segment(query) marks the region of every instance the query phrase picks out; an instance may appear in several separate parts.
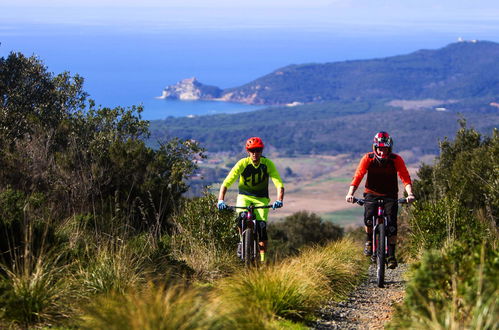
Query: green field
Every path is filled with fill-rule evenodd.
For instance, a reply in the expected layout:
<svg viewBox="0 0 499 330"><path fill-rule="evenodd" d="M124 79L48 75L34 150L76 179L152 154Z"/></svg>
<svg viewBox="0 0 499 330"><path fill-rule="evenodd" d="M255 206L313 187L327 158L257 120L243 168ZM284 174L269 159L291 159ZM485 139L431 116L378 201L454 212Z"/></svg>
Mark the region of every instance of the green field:
<svg viewBox="0 0 499 330"><path fill-rule="evenodd" d="M364 207L358 207L356 208L350 208L338 211L327 213L321 215L322 219L326 221L331 221L336 224L345 227L355 225L359 226L363 225L363 217Z"/></svg>

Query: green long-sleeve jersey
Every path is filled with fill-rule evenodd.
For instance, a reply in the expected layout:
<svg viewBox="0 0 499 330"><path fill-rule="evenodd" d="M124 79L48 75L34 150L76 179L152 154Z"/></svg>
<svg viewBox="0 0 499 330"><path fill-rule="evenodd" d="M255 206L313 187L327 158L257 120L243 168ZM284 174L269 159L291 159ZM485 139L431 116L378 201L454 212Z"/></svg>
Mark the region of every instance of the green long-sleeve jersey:
<svg viewBox="0 0 499 330"><path fill-rule="evenodd" d="M239 176L239 194L258 197L264 197L269 198L268 187L270 177L277 189L283 188L283 182L273 162L270 160L262 156L259 165L255 166L249 157L241 159L235 164L222 184L225 187L229 188L236 180Z"/></svg>

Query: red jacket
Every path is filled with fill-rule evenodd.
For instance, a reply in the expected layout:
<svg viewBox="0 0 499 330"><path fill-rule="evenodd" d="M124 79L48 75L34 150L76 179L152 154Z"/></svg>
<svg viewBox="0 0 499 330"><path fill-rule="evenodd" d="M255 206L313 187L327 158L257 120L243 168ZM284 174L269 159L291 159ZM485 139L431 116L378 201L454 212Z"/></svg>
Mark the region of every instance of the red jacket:
<svg viewBox="0 0 499 330"><path fill-rule="evenodd" d="M380 163L373 151L364 155L360 162L354 175L351 184L353 186L358 187L367 171L367 178L365 186L365 193L368 193L383 196L388 196L393 198L397 198L398 192L397 172L404 185L405 186L412 183L412 182L404 161L399 155L391 153L387 159Z"/></svg>

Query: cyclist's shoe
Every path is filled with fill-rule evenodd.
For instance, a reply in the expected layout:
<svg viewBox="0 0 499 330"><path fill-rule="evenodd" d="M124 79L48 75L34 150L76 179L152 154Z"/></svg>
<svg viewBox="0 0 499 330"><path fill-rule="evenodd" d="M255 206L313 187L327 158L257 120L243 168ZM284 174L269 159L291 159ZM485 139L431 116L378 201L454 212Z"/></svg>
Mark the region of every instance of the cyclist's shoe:
<svg viewBox="0 0 499 330"><path fill-rule="evenodd" d="M237 256L240 258L242 255L242 244L240 241L237 246Z"/></svg>
<svg viewBox="0 0 499 330"><path fill-rule="evenodd" d="M364 251L364 255L367 256L372 256L372 242L370 241L366 241L365 244Z"/></svg>
<svg viewBox="0 0 499 330"><path fill-rule="evenodd" d="M395 269L398 265L398 263L395 257L393 256L389 256L387 259L387 267L390 269Z"/></svg>

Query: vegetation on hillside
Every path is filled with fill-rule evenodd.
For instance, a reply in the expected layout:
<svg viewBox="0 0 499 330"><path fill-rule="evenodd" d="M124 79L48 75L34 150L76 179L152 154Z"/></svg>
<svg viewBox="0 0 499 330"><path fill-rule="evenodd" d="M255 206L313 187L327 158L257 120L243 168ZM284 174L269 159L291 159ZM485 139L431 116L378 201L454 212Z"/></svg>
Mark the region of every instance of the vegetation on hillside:
<svg viewBox="0 0 499 330"><path fill-rule="evenodd" d="M358 102L351 104L339 102L294 107L271 108L239 114L225 114L187 118L171 118L151 122L151 134L148 144L157 146L157 141L174 137L197 140L209 152L229 151L233 153L240 153L244 141L250 136L261 136L269 149L285 155L356 153L366 152L370 147L370 142L377 131L386 130L394 137L396 151L410 150L417 156L428 154L437 154L439 150L436 141L452 136L459 127L457 122L461 115L451 111L441 112L426 109L414 110L389 110L381 103ZM499 125L499 116L495 110L466 112L466 121L480 132L487 133Z"/></svg>
<svg viewBox="0 0 499 330"><path fill-rule="evenodd" d="M495 129L491 137L483 136L473 129L467 129L464 120L454 140L445 140L440 143L441 153L434 165L425 165L420 168L414 190L419 199L411 210L408 218L410 227L409 238L404 242L407 255L417 258L418 262L414 265L407 289L407 294L404 304L400 307L395 320L392 324L393 328L491 329L497 329L499 310L499 251L498 247L499 203L499 131Z"/></svg>
<svg viewBox="0 0 499 330"><path fill-rule="evenodd" d="M195 307L208 302L205 298L218 279L239 272L241 266L235 254L237 235L234 229L235 213L216 211L216 197L212 195L191 199L182 197L188 188L186 181L196 169L196 162L205 156L197 142L175 138L164 140L154 150L144 143L149 134L148 122L141 120L141 107L98 108L82 89L83 78L65 73L53 75L38 58L12 53L6 58L0 58L0 298L0 327L18 328L41 327L94 327L110 317L113 324L105 323L107 327L130 328L163 324L206 324L204 311ZM315 273L303 273L304 279L296 278L293 283L310 282L310 288L295 287L299 300L285 303L283 311L269 310L267 322L276 322L277 317L292 315L301 319L311 313L320 295L315 290L325 290L308 279L320 276ZM335 227L326 235L311 241L323 244L341 237L342 231ZM352 277L339 268L332 281ZM299 224L316 215L307 214L296 219ZM355 278L362 270L362 266L355 266ZM335 291L340 295L346 283L341 282L341 287ZM144 304L137 304L136 297L144 298ZM279 232L289 237L285 228ZM325 275L333 274L330 268ZM186 304L194 309L185 309Z"/></svg>
<svg viewBox="0 0 499 330"><path fill-rule="evenodd" d="M176 138L162 140L154 150L143 141L149 136L148 122L141 120L141 108L97 108L83 90L83 78L65 73L53 75L38 58L11 53L7 58L0 58L0 306L0 328L24 329L34 327L143 329L160 327L211 328L300 328L327 299L342 299L361 279L367 264L358 244L342 238L341 229L308 212L300 212L268 227L273 247L285 252L284 256L273 252L275 259L259 270L243 270L234 252L237 235L233 229L235 213L216 211L216 196L210 195L189 199L182 197L188 188L186 180L196 169L196 162L205 156L198 142ZM414 189L419 199L407 216L412 229L406 241L406 255L418 259L407 290L407 298L394 324L405 327L495 328L497 324L498 268L497 230L499 133L486 138L475 130L466 128L463 121L454 141L446 140L440 144L441 153L436 164L422 166Z"/></svg>
<svg viewBox="0 0 499 330"><path fill-rule="evenodd" d="M478 98L486 96L496 98L499 91L498 77L499 43L480 41L475 43L467 42L455 43L437 50L422 50L406 55L395 56L386 58L328 63L292 65L278 69L271 73L242 86L224 90L224 94L231 94L234 99L251 97L255 104L285 104L294 102L311 103L344 100L342 101L393 99L413 100L418 99L458 100Z"/></svg>

